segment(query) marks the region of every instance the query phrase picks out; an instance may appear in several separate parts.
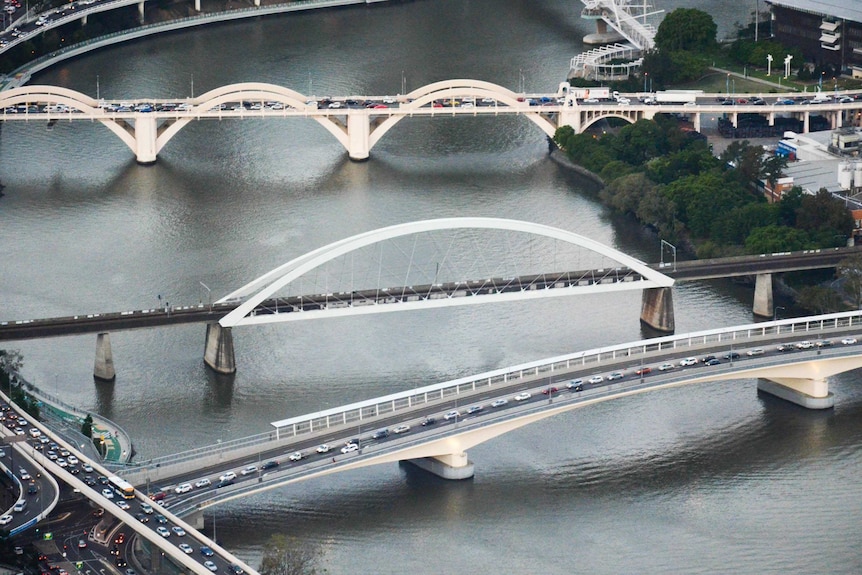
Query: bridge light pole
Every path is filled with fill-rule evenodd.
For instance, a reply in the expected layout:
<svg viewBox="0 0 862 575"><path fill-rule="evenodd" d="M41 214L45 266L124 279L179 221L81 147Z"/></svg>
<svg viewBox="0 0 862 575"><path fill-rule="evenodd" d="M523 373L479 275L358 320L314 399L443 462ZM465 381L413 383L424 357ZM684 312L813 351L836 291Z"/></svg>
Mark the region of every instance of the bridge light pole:
<svg viewBox="0 0 862 575"><path fill-rule="evenodd" d="M199 284L207 291L208 295L208 307L210 312L212 312L211 290L208 286L201 281L199 281Z"/></svg>
<svg viewBox="0 0 862 575"><path fill-rule="evenodd" d="M774 308L773 317L773 321L775 321L779 319L778 314L778 310L782 310L782 311L786 310L786 308L782 306L777 306Z"/></svg>
<svg viewBox="0 0 862 575"><path fill-rule="evenodd" d="M768 68L767 76L771 76L771 65L773 60L773 56L771 54L767 54L767 58Z"/></svg>
<svg viewBox="0 0 862 575"><path fill-rule="evenodd" d="M662 239L661 242L661 248L660 267L665 267L664 260L665 247L671 250L673 257L673 271L676 272L676 257L677 259L676 251L676 247L668 242Z"/></svg>

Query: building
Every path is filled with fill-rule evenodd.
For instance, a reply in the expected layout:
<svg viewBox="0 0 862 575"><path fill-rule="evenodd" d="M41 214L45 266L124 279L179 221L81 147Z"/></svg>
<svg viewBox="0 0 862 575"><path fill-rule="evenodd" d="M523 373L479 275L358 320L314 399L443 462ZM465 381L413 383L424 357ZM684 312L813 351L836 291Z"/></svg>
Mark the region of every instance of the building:
<svg viewBox="0 0 862 575"><path fill-rule="evenodd" d="M766 0L771 9L772 19L772 32L775 39L788 46L798 47L803 53L807 61L836 66L855 77L862 77L862 0Z"/></svg>

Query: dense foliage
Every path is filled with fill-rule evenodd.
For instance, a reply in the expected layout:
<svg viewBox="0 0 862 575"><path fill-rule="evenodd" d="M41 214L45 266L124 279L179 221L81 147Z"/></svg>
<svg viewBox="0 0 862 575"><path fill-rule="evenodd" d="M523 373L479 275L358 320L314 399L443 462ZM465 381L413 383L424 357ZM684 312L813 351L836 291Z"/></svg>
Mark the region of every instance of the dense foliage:
<svg viewBox="0 0 862 575"><path fill-rule="evenodd" d="M784 159L764 155L764 149L745 141L732 143L720 158L715 157L706 142L695 133L684 130L673 116L658 115L655 120L642 120L622 128L618 133L605 135L577 134L569 127L559 128L554 139L572 160L599 175L607 184L599 194L604 202L615 209L632 215L670 241L688 240L701 258L736 253L761 253L844 245L853 227L852 217L842 204L825 191L812 196L797 188L786 194L781 201L771 204L752 186L753 181L777 179L785 166Z"/></svg>

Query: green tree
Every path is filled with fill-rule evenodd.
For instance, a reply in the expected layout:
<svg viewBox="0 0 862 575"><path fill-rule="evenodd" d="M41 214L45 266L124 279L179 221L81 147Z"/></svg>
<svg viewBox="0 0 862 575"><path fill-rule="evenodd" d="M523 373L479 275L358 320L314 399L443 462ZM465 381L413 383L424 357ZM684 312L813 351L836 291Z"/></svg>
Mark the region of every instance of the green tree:
<svg viewBox="0 0 862 575"><path fill-rule="evenodd" d="M836 268L836 274L841 281L841 290L853 303L854 309L862 309L862 255L853 255L841 261Z"/></svg>
<svg viewBox="0 0 862 575"><path fill-rule="evenodd" d="M258 570L261 575L316 575L319 571L319 565L322 551L318 544L306 541L300 541L282 534L274 534L265 545L263 556Z"/></svg>
<svg viewBox="0 0 862 575"><path fill-rule="evenodd" d="M852 232L854 225L854 220L842 201L835 198L826 189L822 189L812 196L807 194L802 198L800 206L796 213L796 227L807 232L812 238L816 238L817 247L831 247L845 245L846 239Z"/></svg>
<svg viewBox="0 0 862 575"><path fill-rule="evenodd" d="M802 205L802 200L805 194L801 187L797 186L793 186L789 191L784 193L778 203L779 209L779 223L786 226L795 227L797 214Z"/></svg>
<svg viewBox="0 0 862 575"><path fill-rule="evenodd" d="M712 50L716 44L717 27L712 17L708 13L698 9L678 8L667 14L659 26L655 36L655 44L660 51L664 52Z"/></svg>
<svg viewBox="0 0 862 575"><path fill-rule="evenodd" d="M800 290L796 300L798 305L816 314L820 314L829 313L841 310L843 306L839 296L834 290L823 286L806 286Z"/></svg>
<svg viewBox="0 0 862 575"><path fill-rule="evenodd" d="M759 228L754 228L745 240L745 249L747 253L752 254L768 253L799 250L807 248L810 240L808 236L804 231L785 226L771 225Z"/></svg>
<svg viewBox="0 0 862 575"><path fill-rule="evenodd" d="M88 438L92 438L93 419L91 414L87 414L82 423L81 428L81 432L84 436Z"/></svg>

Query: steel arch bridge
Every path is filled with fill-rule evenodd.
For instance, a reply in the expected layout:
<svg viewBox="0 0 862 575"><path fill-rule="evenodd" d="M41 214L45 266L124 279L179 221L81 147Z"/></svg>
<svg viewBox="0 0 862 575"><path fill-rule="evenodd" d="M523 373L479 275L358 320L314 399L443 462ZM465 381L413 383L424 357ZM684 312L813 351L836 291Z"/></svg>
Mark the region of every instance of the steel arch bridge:
<svg viewBox="0 0 862 575"><path fill-rule="evenodd" d="M290 261L259 277L221 299L217 303L243 300L239 306L220 320L219 324L224 328L247 325L301 320L324 316L366 314L394 311L529 299L587 293L672 287L674 280L651 268L639 260L584 236L546 225L516 220L480 217L465 217L428 220L400 224L363 233L331 243ZM385 295L371 305L349 306L318 310L286 313L255 314L254 310L262 303L273 298L277 291L307 273L339 257L364 247L397 238L426 232L458 229L478 229L520 232L560 241L595 253L612 260L630 272L616 277L611 281L552 281L552 285L537 289L522 285L518 289L505 291L496 288L480 293L457 295L462 290L457 285L439 297L418 297L389 303L392 297Z"/></svg>

